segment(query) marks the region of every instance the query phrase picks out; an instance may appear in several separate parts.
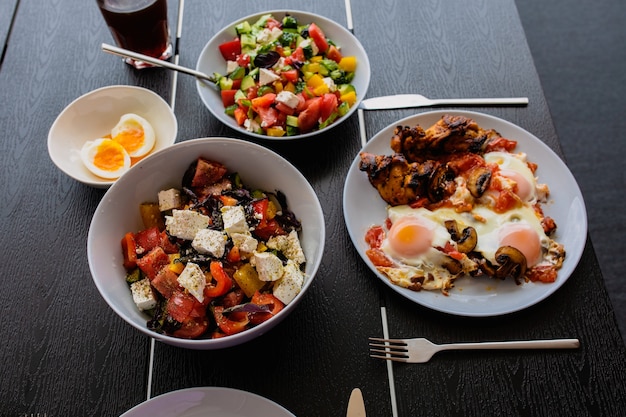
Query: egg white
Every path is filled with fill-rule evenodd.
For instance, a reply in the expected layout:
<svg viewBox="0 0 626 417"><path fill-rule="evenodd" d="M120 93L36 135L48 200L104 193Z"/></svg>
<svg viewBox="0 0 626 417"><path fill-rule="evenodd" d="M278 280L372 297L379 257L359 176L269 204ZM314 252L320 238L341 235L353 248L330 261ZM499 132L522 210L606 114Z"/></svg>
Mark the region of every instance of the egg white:
<svg viewBox="0 0 626 417"><path fill-rule="evenodd" d="M533 203L537 201L537 180L533 173L528 166L526 162L526 155L522 153L516 154L512 154L504 152L491 152L484 154L483 159L489 164L495 163L499 166L501 170L508 170L513 171L523 177L527 181L531 188L529 196L525 200L526 202Z"/></svg>

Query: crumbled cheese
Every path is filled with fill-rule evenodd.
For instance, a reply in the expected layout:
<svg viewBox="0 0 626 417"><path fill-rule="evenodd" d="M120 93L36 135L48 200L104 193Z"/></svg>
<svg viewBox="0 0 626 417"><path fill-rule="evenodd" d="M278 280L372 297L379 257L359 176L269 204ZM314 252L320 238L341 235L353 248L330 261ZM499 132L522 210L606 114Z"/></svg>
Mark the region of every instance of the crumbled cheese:
<svg viewBox="0 0 626 417"><path fill-rule="evenodd" d="M266 44L274 41L278 39L282 35L283 31L278 27L274 27L271 29L265 28L256 35L256 41L261 44Z"/></svg>
<svg viewBox="0 0 626 417"><path fill-rule="evenodd" d="M255 121L250 119L246 119L244 122L244 126L247 131L252 132L256 132L260 129L260 125L259 123Z"/></svg>
<svg viewBox="0 0 626 417"><path fill-rule="evenodd" d="M149 310L155 307L157 303L156 297L153 292L148 277L143 279L135 282L130 285L133 300L137 306L141 310Z"/></svg>
<svg viewBox="0 0 626 417"><path fill-rule="evenodd" d="M328 88L330 92L335 92L337 89L336 85L333 79L329 77L325 77L324 76L323 81L326 85Z"/></svg>
<svg viewBox="0 0 626 417"><path fill-rule="evenodd" d="M259 71L259 86L266 85L271 83L280 79L281 78L277 74L272 71L265 68L260 68Z"/></svg>
<svg viewBox="0 0 626 417"><path fill-rule="evenodd" d="M158 198L159 210L162 212L178 208L182 205L182 197L180 191L174 188L166 190L162 190L158 192Z"/></svg>
<svg viewBox="0 0 626 417"><path fill-rule="evenodd" d="M239 67L238 63L235 61L228 60L227 63L226 72L227 74L232 72Z"/></svg>
<svg viewBox="0 0 626 417"><path fill-rule="evenodd" d="M282 277L274 284L273 291L273 295L285 304L290 303L301 291L304 281L304 275L297 265L291 260L289 260L283 269L284 271Z"/></svg>
<svg viewBox="0 0 626 417"><path fill-rule="evenodd" d="M224 231L230 236L234 233L240 233L245 234L249 233L249 228L245 216L245 212L243 206L224 206L221 210L224 227Z"/></svg>
<svg viewBox="0 0 626 417"><path fill-rule="evenodd" d="M283 253L288 259L292 260L299 265L305 262L306 260L305 256L301 247L297 232L293 230L287 235L279 235L271 237L266 244L268 248L277 250Z"/></svg>
<svg viewBox="0 0 626 417"><path fill-rule="evenodd" d="M303 48L305 48L310 45L312 51L312 55L315 56L319 54L319 49L315 42L313 41L309 38L307 38L298 45L299 46Z"/></svg>
<svg viewBox="0 0 626 417"><path fill-rule="evenodd" d="M191 244L194 249L199 253L204 254L209 254L217 258L220 258L224 255L227 236L221 231L210 229L201 229L196 234Z"/></svg>
<svg viewBox="0 0 626 417"><path fill-rule="evenodd" d="M257 239L248 234L237 233L233 233L231 236L234 245L239 248L239 250L247 254L253 253L257 249L258 243Z"/></svg>
<svg viewBox="0 0 626 417"><path fill-rule="evenodd" d="M297 96L293 93L289 91L285 90L284 90L280 92L279 92L276 97L276 102L279 102L293 109L297 107L300 101L299 100Z"/></svg>
<svg viewBox="0 0 626 417"><path fill-rule="evenodd" d="M190 210L178 210L174 209L172 212L172 216L165 216L166 229L169 234L181 239L189 240L193 240L196 234L199 230L204 229L210 224L210 218L197 212Z"/></svg>
<svg viewBox="0 0 626 417"><path fill-rule="evenodd" d="M204 274L199 265L191 262L188 262L184 270L177 279L178 283L197 299L201 304L204 300L204 291L206 284L206 279Z"/></svg>
<svg viewBox="0 0 626 417"><path fill-rule="evenodd" d="M258 252L254 254L253 260L255 268L258 274L258 278L262 281L275 281L281 278L283 274L283 265L281 260L275 255L269 252L264 252L258 253Z"/></svg>

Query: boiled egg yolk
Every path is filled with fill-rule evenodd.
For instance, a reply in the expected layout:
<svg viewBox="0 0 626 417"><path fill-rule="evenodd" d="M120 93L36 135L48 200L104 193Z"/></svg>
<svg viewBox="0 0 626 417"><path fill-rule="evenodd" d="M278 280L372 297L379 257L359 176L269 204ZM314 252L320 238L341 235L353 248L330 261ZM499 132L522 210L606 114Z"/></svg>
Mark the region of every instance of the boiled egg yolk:
<svg viewBox="0 0 626 417"><path fill-rule="evenodd" d="M516 183L516 194L524 201L528 201L532 198L533 194L533 187L525 177L517 171L508 169L501 169L500 172L501 175L512 180Z"/></svg>
<svg viewBox="0 0 626 417"><path fill-rule="evenodd" d="M423 253L431 247L434 232L432 225L428 224L426 220L415 216L406 216L399 219L393 223L388 233L388 238L389 244L393 251L399 255L407 258L418 255Z"/></svg>
<svg viewBox="0 0 626 417"><path fill-rule="evenodd" d="M108 179L114 179L119 177L130 168L131 162L130 156L120 144L108 138L101 138L94 141L87 141L81 150L81 159L90 172L100 177Z"/></svg>
<svg viewBox="0 0 626 417"><path fill-rule="evenodd" d="M143 157L151 151L155 143L155 133L150 123L142 117L132 113L128 113L123 115L111 132L111 136L113 140L121 145L128 153L133 158Z"/></svg>
<svg viewBox="0 0 626 417"><path fill-rule="evenodd" d="M529 225L521 223L512 223L502 227L499 232L499 241L501 246L510 246L515 248L521 252L526 258L528 268L536 264L540 261L542 255L540 238L537 232Z"/></svg>

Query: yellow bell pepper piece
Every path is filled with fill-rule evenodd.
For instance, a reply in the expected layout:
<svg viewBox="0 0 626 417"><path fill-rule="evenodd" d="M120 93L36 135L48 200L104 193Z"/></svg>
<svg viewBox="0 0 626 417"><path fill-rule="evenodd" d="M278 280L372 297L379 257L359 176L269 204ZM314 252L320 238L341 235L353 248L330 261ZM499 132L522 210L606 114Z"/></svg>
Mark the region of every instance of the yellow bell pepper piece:
<svg viewBox="0 0 626 417"><path fill-rule="evenodd" d="M177 259L180 258L180 253L175 253L177 254L170 254L168 255L170 262L168 266L171 271L176 273L177 274L181 274L185 267L185 265L181 262L176 262Z"/></svg>
<svg viewBox="0 0 626 417"><path fill-rule="evenodd" d="M268 136L277 137L281 137L285 135L286 133L286 131L280 127L269 127L266 131L266 132Z"/></svg>
<svg viewBox="0 0 626 417"><path fill-rule="evenodd" d="M351 91L343 95L341 95L340 100L347 103L351 106L352 106L356 103L357 97L355 92L353 91Z"/></svg>
<svg viewBox="0 0 626 417"><path fill-rule="evenodd" d="M342 57L342 58L338 64L340 68L347 72L354 72L356 69L357 65L357 61L355 56L345 56L347 57Z"/></svg>
<svg viewBox="0 0 626 417"><path fill-rule="evenodd" d="M313 74L308 79L306 83L307 85L313 89L314 89L322 85L325 85L323 78L323 77L318 74Z"/></svg>

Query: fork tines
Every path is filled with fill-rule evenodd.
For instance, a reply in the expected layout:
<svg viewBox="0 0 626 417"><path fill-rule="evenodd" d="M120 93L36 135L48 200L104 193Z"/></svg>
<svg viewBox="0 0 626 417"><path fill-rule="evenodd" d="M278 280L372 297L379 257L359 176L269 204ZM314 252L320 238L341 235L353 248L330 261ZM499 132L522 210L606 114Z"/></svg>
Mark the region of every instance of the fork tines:
<svg viewBox="0 0 626 417"><path fill-rule="evenodd" d="M407 345L403 340L387 339L369 337L370 357L374 358L401 362L405 362L409 359Z"/></svg>

